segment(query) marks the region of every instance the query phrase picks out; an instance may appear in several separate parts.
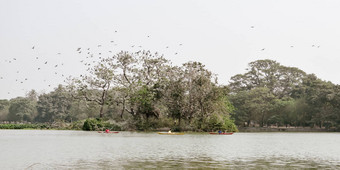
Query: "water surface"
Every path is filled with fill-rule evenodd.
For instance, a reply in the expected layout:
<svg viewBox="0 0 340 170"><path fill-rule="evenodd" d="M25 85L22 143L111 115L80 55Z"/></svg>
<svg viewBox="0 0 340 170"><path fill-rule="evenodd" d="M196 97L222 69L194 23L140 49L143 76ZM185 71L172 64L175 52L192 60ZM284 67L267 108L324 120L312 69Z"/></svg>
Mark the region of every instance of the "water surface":
<svg viewBox="0 0 340 170"><path fill-rule="evenodd" d="M0 161L1 169L137 169L141 168L184 169L196 168L207 169L213 168L220 169L260 169L285 168L289 169L306 168L340 169L340 133L237 133L230 135L191 134L179 135L159 135L156 133L144 133L122 132L118 134L102 134L95 132L73 131L33 130L0 130Z"/></svg>

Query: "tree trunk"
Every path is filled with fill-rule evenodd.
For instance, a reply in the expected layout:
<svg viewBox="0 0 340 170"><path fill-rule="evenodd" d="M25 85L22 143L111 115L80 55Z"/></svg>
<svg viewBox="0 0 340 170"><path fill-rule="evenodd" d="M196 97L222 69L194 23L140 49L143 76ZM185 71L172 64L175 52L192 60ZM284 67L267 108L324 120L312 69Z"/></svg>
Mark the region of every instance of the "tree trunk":
<svg viewBox="0 0 340 170"><path fill-rule="evenodd" d="M103 111L104 105L101 105L100 114L100 118L103 118Z"/></svg>

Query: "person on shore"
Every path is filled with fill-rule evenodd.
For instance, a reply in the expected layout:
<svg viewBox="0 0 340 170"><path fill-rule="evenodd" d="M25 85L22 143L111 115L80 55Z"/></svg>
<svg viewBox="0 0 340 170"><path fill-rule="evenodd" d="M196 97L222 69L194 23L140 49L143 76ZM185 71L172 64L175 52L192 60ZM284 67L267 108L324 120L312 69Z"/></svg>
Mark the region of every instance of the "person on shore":
<svg viewBox="0 0 340 170"><path fill-rule="evenodd" d="M168 132L168 133L172 133L171 130L171 128Z"/></svg>
<svg viewBox="0 0 340 170"><path fill-rule="evenodd" d="M106 128L105 133L109 133L110 131L111 130L107 129Z"/></svg>
<svg viewBox="0 0 340 170"><path fill-rule="evenodd" d="M219 129L218 134L221 134L223 132L220 130Z"/></svg>

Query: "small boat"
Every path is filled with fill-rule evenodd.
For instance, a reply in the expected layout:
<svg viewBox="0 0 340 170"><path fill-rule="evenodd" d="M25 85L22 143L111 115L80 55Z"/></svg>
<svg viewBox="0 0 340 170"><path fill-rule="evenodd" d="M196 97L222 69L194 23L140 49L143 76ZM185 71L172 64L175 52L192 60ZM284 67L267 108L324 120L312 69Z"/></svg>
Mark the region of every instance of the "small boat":
<svg viewBox="0 0 340 170"><path fill-rule="evenodd" d="M231 135L234 133L232 132L225 132L221 133L215 132L209 132L209 134L216 135Z"/></svg>
<svg viewBox="0 0 340 170"><path fill-rule="evenodd" d="M158 132L158 134L163 135L184 135L184 133L174 132L168 133L170 132Z"/></svg>
<svg viewBox="0 0 340 170"><path fill-rule="evenodd" d="M96 131L99 133L120 133L116 131L108 131L110 132L102 131Z"/></svg>

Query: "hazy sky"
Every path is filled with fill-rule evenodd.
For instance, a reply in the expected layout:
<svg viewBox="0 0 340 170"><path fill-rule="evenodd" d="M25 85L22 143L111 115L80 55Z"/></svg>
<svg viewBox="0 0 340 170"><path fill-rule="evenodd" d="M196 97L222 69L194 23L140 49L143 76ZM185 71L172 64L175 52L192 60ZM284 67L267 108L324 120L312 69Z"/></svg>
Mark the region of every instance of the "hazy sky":
<svg viewBox="0 0 340 170"><path fill-rule="evenodd" d="M39 0L0 0L0 99L8 99L23 95L33 88L39 93L48 92L53 89L68 76L76 77L85 73L85 68L82 64L86 61L87 51L94 53L95 58L108 56L122 50L136 51L143 49L161 53L176 65L189 61L200 61L210 70L219 75L219 82L226 85L232 76L239 73L244 73L248 63L260 59L274 59L283 65L297 67L308 73L315 73L319 78L339 84L340 60L340 1L336 0L207 0L105 0L98 1L92 0L57 0L53 1ZM82 47L82 54L76 51L78 47Z"/></svg>

